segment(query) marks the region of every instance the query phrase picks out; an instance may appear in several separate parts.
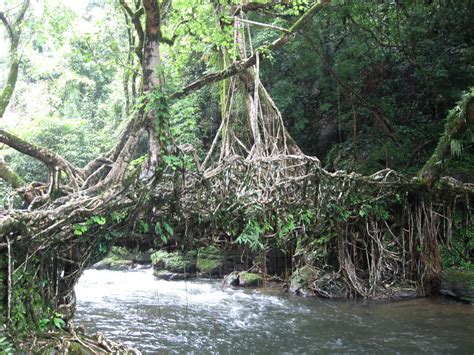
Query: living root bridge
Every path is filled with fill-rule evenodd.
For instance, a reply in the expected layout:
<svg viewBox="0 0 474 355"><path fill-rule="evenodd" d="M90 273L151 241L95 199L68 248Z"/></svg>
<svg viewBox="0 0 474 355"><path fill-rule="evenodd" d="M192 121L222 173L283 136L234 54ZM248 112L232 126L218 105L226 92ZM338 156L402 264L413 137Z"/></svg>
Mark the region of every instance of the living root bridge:
<svg viewBox="0 0 474 355"><path fill-rule="evenodd" d="M305 156L294 144L284 127L281 115L258 80L258 72L254 72L254 93L248 103L256 114L248 117L256 123L248 135L265 137L260 147L257 140L242 141L232 133L233 118L227 115L223 123L228 122L227 135L217 134L214 146L220 141L221 153L209 154L202 166L197 160L195 169L186 168L185 162L194 160L192 149L179 148L173 154L179 164L161 165L152 175L143 173L149 166L129 168L123 159L116 158L93 187L85 183L83 188L46 203L36 210L18 210L2 211L0 217L0 271L2 294L0 317L14 329L27 329L49 315L48 308L58 310L69 320L74 310L74 285L86 267L102 257L119 236L139 231L141 221L152 227L166 223L172 226L175 234L166 242L190 248L211 243L240 243L250 250L261 254L260 269L265 272L265 256L272 249L282 250L290 256L293 269L305 267L315 272L308 286L317 294L326 297L356 297L373 298L390 296L391 284L417 288L421 294L428 294L436 283L440 268L440 245L450 249L452 239L463 229L472 229L474 184L462 184L450 178L442 178L430 188L423 179L406 177L391 170L384 170L370 176L341 172L331 173L321 168L318 158ZM123 147L132 147L139 133L126 133ZM157 227L144 231L152 241L163 239ZM116 170L120 172L121 179L108 177ZM122 155L111 151L107 159ZM130 157L133 151L126 148L123 154Z"/></svg>
<svg viewBox="0 0 474 355"><path fill-rule="evenodd" d="M193 227L186 226L196 236L205 225L205 235L213 235L215 240L239 237L250 247L259 241L252 239L252 233L260 234L262 251L272 248L283 249L294 256L294 266L307 266L320 270L324 269L333 273L333 278L322 284L317 280L310 286L320 295L329 297L344 296L361 296L368 299L387 296L389 285L398 284L417 286L421 294L428 294L436 282L441 269L439 249L440 243L449 247L453 235L459 229L472 226L474 185L461 183L446 177L431 191L416 178L408 178L387 169L370 176L341 172L330 173L319 166L319 162L307 156L281 156L247 160L236 157L225 160L205 173L207 189L196 189L197 185L189 175L188 182L177 184L180 207L186 221L201 221Z"/></svg>
<svg viewBox="0 0 474 355"><path fill-rule="evenodd" d="M307 266L317 270L323 270L332 277L313 280L311 286L317 294L328 297L344 296L374 298L386 295L388 285L399 284L417 285L423 294L428 294L440 270L439 244L448 245L456 230L472 224L474 186L445 178L431 191L417 180L404 177L391 170L384 170L371 176L341 172L331 173L321 168L318 160L304 155L275 155L243 158L237 155L217 161L203 172L166 168L161 178L147 184L137 183L114 188L96 197L73 195L67 203L36 211L3 211L0 225L2 239L0 243L2 288L2 322L8 322L17 329L23 324L38 324L48 306L61 311L67 319L71 317L74 309L73 287L85 267L98 260L120 232L131 232L140 218L150 225L165 221L173 226L178 243L190 246L219 241L233 243L236 239L245 246L264 255L271 248L283 250L293 257L293 267ZM461 224L454 224L455 216L461 216Z"/></svg>

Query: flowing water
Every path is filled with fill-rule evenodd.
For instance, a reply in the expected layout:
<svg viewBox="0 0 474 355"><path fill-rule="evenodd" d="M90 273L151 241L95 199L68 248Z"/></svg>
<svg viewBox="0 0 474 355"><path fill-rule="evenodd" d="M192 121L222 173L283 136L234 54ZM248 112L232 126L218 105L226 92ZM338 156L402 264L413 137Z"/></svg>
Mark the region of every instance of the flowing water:
<svg viewBox="0 0 474 355"><path fill-rule="evenodd" d="M150 268L136 271L122 271L87 270L76 287L77 301L76 323L84 326L90 332L100 331L110 338L141 349L145 353L217 353L226 354L253 353L268 354L291 353L407 353L474 354L474 306L450 303L445 300L426 299L384 303L321 300L274 294L252 290L226 289L217 281L166 281L154 279Z"/></svg>

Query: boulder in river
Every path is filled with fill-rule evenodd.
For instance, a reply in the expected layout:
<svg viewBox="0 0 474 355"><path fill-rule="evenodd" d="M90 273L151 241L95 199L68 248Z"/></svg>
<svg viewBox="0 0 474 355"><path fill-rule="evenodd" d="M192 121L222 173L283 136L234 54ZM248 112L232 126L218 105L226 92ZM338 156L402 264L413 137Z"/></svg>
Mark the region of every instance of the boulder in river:
<svg viewBox="0 0 474 355"><path fill-rule="evenodd" d="M223 283L228 286L238 286L239 284L239 273L238 271L234 271L224 277Z"/></svg>
<svg viewBox="0 0 474 355"><path fill-rule="evenodd" d="M241 272L235 271L224 277L223 283L228 286L252 287L257 287L262 285L263 280L261 275L255 273L244 271Z"/></svg>
<svg viewBox="0 0 474 355"><path fill-rule="evenodd" d="M153 274L157 279L169 281L177 281L186 280L194 277L195 275L194 274L184 273L176 273L166 270L158 270L154 269Z"/></svg>
<svg viewBox="0 0 474 355"><path fill-rule="evenodd" d="M221 272L224 262L223 252L214 246L210 246L199 249L197 255L196 267L199 273L203 274L203 276L220 276Z"/></svg>
<svg viewBox="0 0 474 355"><path fill-rule="evenodd" d="M170 253L166 251L161 250L152 254L152 260L153 266L155 270L165 270L169 271L173 273L194 273L196 270L196 252L190 252L186 254L183 254L177 251Z"/></svg>
<svg viewBox="0 0 474 355"><path fill-rule="evenodd" d="M244 271L239 273L239 286L244 287L256 287L261 286L262 282L262 276L258 274Z"/></svg>
<svg viewBox="0 0 474 355"><path fill-rule="evenodd" d="M131 260L117 259L114 258L108 257L95 264L94 267L98 270L106 269L108 270L121 271L131 269L133 266L133 261Z"/></svg>
<svg viewBox="0 0 474 355"><path fill-rule="evenodd" d="M453 297L460 300L472 303L474 303L474 270L469 270L450 268L452 269L443 270L441 274L441 278L440 293L444 295Z"/></svg>
<svg viewBox="0 0 474 355"><path fill-rule="evenodd" d="M290 284L289 291L292 293L300 294L305 296L314 295L314 292L309 289L310 284L317 278L317 270L309 266L303 266L295 271L291 276L290 280Z"/></svg>
<svg viewBox="0 0 474 355"><path fill-rule="evenodd" d="M93 267L94 268L99 270L104 269L117 271L121 271L131 269L140 266L146 265L151 263L151 259L150 255L152 254L153 250L145 251L146 252L138 251L131 251L127 249L120 247L113 246L104 259L96 263Z"/></svg>

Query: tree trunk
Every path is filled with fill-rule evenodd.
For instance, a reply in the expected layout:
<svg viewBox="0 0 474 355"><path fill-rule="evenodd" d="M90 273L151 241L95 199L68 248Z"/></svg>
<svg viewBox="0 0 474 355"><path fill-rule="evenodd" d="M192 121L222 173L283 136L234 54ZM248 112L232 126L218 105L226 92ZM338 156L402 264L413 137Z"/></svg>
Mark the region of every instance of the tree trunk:
<svg viewBox="0 0 474 355"><path fill-rule="evenodd" d="M148 155L149 163L149 168L158 166L160 160L160 152L164 143L162 137L164 133L166 115L163 114L165 109L164 97L162 92L163 76L161 72L160 46L161 30L160 8L157 0L144 0L143 4L145 11L145 36L144 49L143 72L143 94L148 95L149 107L145 112L146 128L149 139Z"/></svg>

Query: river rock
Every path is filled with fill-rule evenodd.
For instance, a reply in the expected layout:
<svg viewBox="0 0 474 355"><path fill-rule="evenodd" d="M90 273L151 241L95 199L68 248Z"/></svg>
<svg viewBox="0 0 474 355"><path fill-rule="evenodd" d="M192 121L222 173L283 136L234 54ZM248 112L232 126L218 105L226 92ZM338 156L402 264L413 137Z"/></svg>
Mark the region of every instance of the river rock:
<svg viewBox="0 0 474 355"><path fill-rule="evenodd" d="M234 271L224 277L223 283L228 286L252 287L256 287L261 286L262 282L262 276L258 274L245 271Z"/></svg>
<svg viewBox="0 0 474 355"><path fill-rule="evenodd" d="M199 272L205 276L221 276L221 272L224 262L223 252L216 247L212 246L207 247L199 249L197 255L196 267Z"/></svg>
<svg viewBox="0 0 474 355"><path fill-rule="evenodd" d="M151 256L154 269L157 270L165 270L169 271L173 273L194 273L196 270L196 252L190 252L186 254L179 253L178 251L170 253L162 250L156 252Z"/></svg>
<svg viewBox="0 0 474 355"><path fill-rule="evenodd" d="M242 287L256 287L261 286L262 282L262 276L258 274L244 271L239 273L239 283L238 285Z"/></svg>
<svg viewBox="0 0 474 355"><path fill-rule="evenodd" d="M412 299L420 297L420 292L413 288L407 287L403 288L399 288L394 290L389 297L390 299L395 300Z"/></svg>
<svg viewBox="0 0 474 355"><path fill-rule="evenodd" d="M239 284L239 273L238 271L234 271L224 277L223 283L228 286L238 286Z"/></svg>
<svg viewBox="0 0 474 355"><path fill-rule="evenodd" d="M98 270L105 270L103 269L110 270L119 271L128 270L132 268L133 266L133 261L131 260L126 260L118 259L111 257L107 257L102 260L94 265L94 268Z"/></svg>
<svg viewBox="0 0 474 355"><path fill-rule="evenodd" d="M194 277L195 275L194 274L184 273L176 273L166 270L156 270L156 268L153 272L154 275L157 279L169 281L177 281L186 280Z"/></svg>
<svg viewBox="0 0 474 355"><path fill-rule="evenodd" d="M474 303L474 271L470 270L456 269L453 268L442 271L441 276L441 283L439 292L444 295L450 296L466 302Z"/></svg>
<svg viewBox="0 0 474 355"><path fill-rule="evenodd" d="M290 283L289 292L299 294L305 296L314 295L314 292L309 289L309 285L317 278L317 270L314 269L308 266L304 266L294 271L290 278Z"/></svg>
<svg viewBox="0 0 474 355"><path fill-rule="evenodd" d="M151 265L152 262L151 257L151 256L155 251L152 249L149 250L144 252L138 252L133 254L132 257L133 262L138 264L145 265Z"/></svg>
<svg viewBox="0 0 474 355"><path fill-rule="evenodd" d="M103 269L111 270L120 271L131 269L141 265L151 264L151 255L154 250L150 250L146 252L136 251L131 251L125 248L113 246L111 249L104 259L103 259L94 265L93 268L100 270Z"/></svg>

